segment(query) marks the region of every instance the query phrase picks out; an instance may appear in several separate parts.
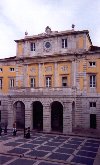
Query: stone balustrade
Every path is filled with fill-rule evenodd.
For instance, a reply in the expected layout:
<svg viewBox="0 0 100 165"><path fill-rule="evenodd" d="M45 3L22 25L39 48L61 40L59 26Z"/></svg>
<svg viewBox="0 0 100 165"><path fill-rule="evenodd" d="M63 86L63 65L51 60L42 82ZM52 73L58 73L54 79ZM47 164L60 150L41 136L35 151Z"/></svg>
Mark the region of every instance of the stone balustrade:
<svg viewBox="0 0 100 165"><path fill-rule="evenodd" d="M53 95L60 95L58 96L62 95L60 96L65 95L72 95L74 93L75 89L67 88L59 88L61 87L53 88L41 88L43 87L35 88L30 88L26 87L24 88L16 88L10 89L8 94L11 95L23 95L21 94L28 95L50 95L48 96Z"/></svg>

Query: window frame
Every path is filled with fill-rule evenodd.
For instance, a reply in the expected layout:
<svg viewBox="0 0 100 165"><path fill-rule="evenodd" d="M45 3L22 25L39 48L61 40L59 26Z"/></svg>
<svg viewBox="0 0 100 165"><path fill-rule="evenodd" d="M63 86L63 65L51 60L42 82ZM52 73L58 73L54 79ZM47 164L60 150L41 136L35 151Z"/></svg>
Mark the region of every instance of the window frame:
<svg viewBox="0 0 100 165"><path fill-rule="evenodd" d="M36 84L36 80L35 77L30 77L30 86L31 88L35 88ZM31 80L34 80L32 83Z"/></svg>
<svg viewBox="0 0 100 165"><path fill-rule="evenodd" d="M9 86L10 88L14 88L15 86L15 78L10 78L9 81Z"/></svg>
<svg viewBox="0 0 100 165"><path fill-rule="evenodd" d="M62 38L62 48L67 48L68 46L67 38Z"/></svg>
<svg viewBox="0 0 100 165"><path fill-rule="evenodd" d="M68 87L68 77L66 76L62 76L61 79L62 83L62 87ZM62 81L65 81L64 79L66 78L66 84L65 86L64 84L65 82Z"/></svg>
<svg viewBox="0 0 100 165"><path fill-rule="evenodd" d="M89 61L89 67L96 67L96 62L94 61ZM95 63L95 64L94 65L94 63Z"/></svg>
<svg viewBox="0 0 100 165"><path fill-rule="evenodd" d="M0 72L3 72L3 68L0 68Z"/></svg>
<svg viewBox="0 0 100 165"><path fill-rule="evenodd" d="M15 70L15 68L14 67L10 67L10 72L14 72Z"/></svg>
<svg viewBox="0 0 100 165"><path fill-rule="evenodd" d="M93 74L89 75L89 84L90 88L96 88L96 74Z"/></svg>
<svg viewBox="0 0 100 165"><path fill-rule="evenodd" d="M0 89L4 88L3 87L3 78L0 77Z"/></svg>
<svg viewBox="0 0 100 165"><path fill-rule="evenodd" d="M35 42L30 42L30 50L31 52L36 51L36 46Z"/></svg>
<svg viewBox="0 0 100 165"><path fill-rule="evenodd" d="M45 86L48 88L52 87L52 76L46 76L45 79Z"/></svg>
<svg viewBox="0 0 100 165"><path fill-rule="evenodd" d="M92 108L96 108L96 102L94 101L90 102L89 103L89 107Z"/></svg>

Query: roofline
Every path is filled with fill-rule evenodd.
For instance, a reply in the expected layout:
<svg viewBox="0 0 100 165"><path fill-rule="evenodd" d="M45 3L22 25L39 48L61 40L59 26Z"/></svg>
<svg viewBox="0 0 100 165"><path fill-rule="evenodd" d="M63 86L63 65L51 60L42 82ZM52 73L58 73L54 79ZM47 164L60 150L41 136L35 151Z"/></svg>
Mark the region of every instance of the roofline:
<svg viewBox="0 0 100 165"><path fill-rule="evenodd" d="M41 58L42 60L44 58L45 59L49 57L53 57L51 58L55 57L60 56L62 55L59 53L55 53L57 54L49 55L42 56L28 57L15 57L17 56L2 59L0 59L0 62L9 62L13 61L11 62L16 61L20 61L21 60L22 61L31 59L35 59L33 60ZM85 51L83 52L77 52L69 53L71 52L65 53L63 53L62 56L67 56L65 57L72 56L80 56L87 55L91 54L89 55L98 54L100 55L100 51Z"/></svg>
<svg viewBox="0 0 100 165"><path fill-rule="evenodd" d="M66 31L56 32L52 32L49 34L45 33L31 36L27 36L23 39L15 40L14 41L18 43L19 42L23 42L33 40L39 39L43 39L48 38L62 36L69 35L73 34L72 35L84 34L84 33L88 35L86 36L88 36L91 43L92 43L89 35L89 31L87 30L79 31L69 30L71 31Z"/></svg>
<svg viewBox="0 0 100 165"><path fill-rule="evenodd" d="M0 62L11 61L15 60L16 58L16 56L13 56L11 57L0 59Z"/></svg>
<svg viewBox="0 0 100 165"><path fill-rule="evenodd" d="M87 33L87 36L91 44L92 47L92 43L89 33Z"/></svg>

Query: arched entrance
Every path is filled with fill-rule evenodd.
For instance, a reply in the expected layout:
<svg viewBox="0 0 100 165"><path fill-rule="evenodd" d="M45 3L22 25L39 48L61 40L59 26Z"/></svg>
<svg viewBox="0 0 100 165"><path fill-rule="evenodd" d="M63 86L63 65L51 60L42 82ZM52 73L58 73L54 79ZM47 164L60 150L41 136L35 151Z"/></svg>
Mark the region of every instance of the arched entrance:
<svg viewBox="0 0 100 165"><path fill-rule="evenodd" d="M25 126L25 106L23 102L19 101L18 101L14 103L14 121L16 121L16 127L20 129L23 129Z"/></svg>
<svg viewBox="0 0 100 165"><path fill-rule="evenodd" d="M43 130L43 106L41 102L37 101L36 100L33 104L33 129Z"/></svg>
<svg viewBox="0 0 100 165"><path fill-rule="evenodd" d="M63 130L63 107L61 103L57 101L54 101L51 106L51 127L52 131L58 131L62 132Z"/></svg>

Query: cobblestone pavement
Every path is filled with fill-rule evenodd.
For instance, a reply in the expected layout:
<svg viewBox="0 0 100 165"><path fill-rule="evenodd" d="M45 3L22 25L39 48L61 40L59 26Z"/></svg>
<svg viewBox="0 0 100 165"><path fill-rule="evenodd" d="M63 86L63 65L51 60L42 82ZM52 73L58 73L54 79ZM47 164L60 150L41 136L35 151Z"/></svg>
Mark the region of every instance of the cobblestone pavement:
<svg viewBox="0 0 100 165"><path fill-rule="evenodd" d="M76 136L67 136L55 134L34 133L31 133L31 137L30 139L26 139L24 138L22 133L18 132L16 137L13 137L11 133L10 132L6 135L2 135L0 138L0 165L50 165L96 165L100 165L100 139Z"/></svg>

